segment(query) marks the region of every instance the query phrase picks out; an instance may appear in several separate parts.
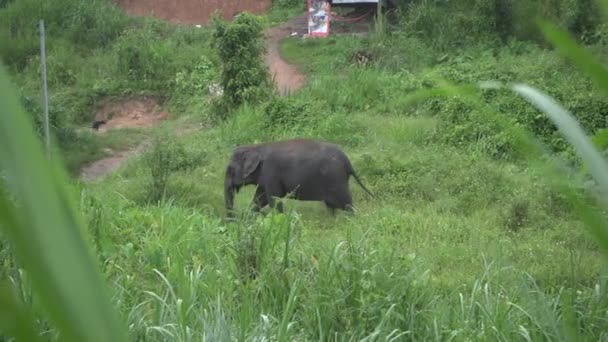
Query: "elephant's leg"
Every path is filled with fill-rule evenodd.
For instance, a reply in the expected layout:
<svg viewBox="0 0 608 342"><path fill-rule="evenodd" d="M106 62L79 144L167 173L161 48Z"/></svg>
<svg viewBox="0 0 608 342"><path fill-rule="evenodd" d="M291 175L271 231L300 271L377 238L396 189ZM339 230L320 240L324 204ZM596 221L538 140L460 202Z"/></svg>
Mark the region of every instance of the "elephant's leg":
<svg viewBox="0 0 608 342"><path fill-rule="evenodd" d="M272 195L268 195L268 200L270 207L275 208L276 208L278 212L283 213L284 211L283 204L281 201L277 201ZM280 198L282 197L280 196L275 196Z"/></svg>
<svg viewBox="0 0 608 342"><path fill-rule="evenodd" d="M326 206L330 212L332 216L335 216L336 214L336 207L333 203L326 200L324 202Z"/></svg>
<svg viewBox="0 0 608 342"><path fill-rule="evenodd" d="M348 188L342 187L333 192L325 201L327 207L331 209L333 213L336 209L340 209L348 212L352 212L352 196Z"/></svg>
<svg viewBox="0 0 608 342"><path fill-rule="evenodd" d="M263 207L265 207L268 203L265 191L263 187L259 186L258 186L254 195L254 197L252 202L253 208L251 209L255 212L259 212Z"/></svg>
<svg viewBox="0 0 608 342"><path fill-rule="evenodd" d="M285 192L284 192L279 184L272 184L266 186L266 200L268 204L269 204L271 208L275 208L281 213L283 213L283 205L281 201L278 201L274 198L282 198L285 196Z"/></svg>
<svg viewBox="0 0 608 342"><path fill-rule="evenodd" d="M346 204L344 210L349 214L354 215L355 211L354 210L354 206L353 208L352 204Z"/></svg>
<svg viewBox="0 0 608 342"><path fill-rule="evenodd" d="M331 216L336 216L336 208L332 206L327 204L326 202L325 204L329 210L329 211L331 214Z"/></svg>

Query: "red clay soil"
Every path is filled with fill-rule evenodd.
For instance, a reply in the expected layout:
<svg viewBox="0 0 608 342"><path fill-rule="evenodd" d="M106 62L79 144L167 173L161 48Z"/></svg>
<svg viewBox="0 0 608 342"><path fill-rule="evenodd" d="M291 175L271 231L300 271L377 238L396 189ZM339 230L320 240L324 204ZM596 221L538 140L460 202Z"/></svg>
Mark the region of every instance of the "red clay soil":
<svg viewBox="0 0 608 342"><path fill-rule="evenodd" d="M211 16L215 10L220 10L225 19L230 19L240 12L246 11L257 14L262 13L270 8L273 0L115 0L129 15L140 16L153 16L177 24L198 24L203 25L207 24Z"/></svg>
<svg viewBox="0 0 608 342"><path fill-rule="evenodd" d="M305 81L304 75L293 65L288 63L281 58L279 50L280 40L295 33L299 36L307 33L306 15L295 18L281 25L271 28L267 33L267 52L265 58L271 75L274 79L278 87L281 94L285 95L297 90L303 86Z"/></svg>

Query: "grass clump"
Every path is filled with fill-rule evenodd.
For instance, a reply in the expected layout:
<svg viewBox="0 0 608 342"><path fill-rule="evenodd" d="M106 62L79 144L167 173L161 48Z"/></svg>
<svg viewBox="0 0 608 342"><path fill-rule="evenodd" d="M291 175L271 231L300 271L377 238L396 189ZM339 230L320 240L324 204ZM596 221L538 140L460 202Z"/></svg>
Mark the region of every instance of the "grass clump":
<svg viewBox="0 0 608 342"><path fill-rule="evenodd" d="M146 187L146 198L148 202L155 203L166 199L167 190L169 186L173 174L177 172L189 172L204 164L208 154L204 151L186 149L185 145L177 140L175 134L163 129L155 135L152 141L150 151L146 153L143 157L145 161L145 167L149 175Z"/></svg>
<svg viewBox="0 0 608 342"><path fill-rule="evenodd" d="M262 26L256 17L248 13L240 13L233 22L228 24L221 20L217 15L213 17L213 43L217 51L222 64L220 75L220 83L224 91L214 111L214 115L220 119L226 118L232 110L245 102L257 103L264 100L268 96L271 86L269 73L262 59L265 48L262 38Z"/></svg>

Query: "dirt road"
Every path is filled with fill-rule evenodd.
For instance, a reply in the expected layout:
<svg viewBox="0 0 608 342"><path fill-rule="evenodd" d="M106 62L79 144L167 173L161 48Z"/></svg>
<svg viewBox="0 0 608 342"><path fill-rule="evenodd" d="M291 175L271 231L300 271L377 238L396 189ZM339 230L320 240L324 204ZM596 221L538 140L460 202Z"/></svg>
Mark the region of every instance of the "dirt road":
<svg viewBox="0 0 608 342"><path fill-rule="evenodd" d="M288 63L281 58L279 50L280 41L284 38L288 37L294 33L300 36L307 33L306 16L302 15L276 27L271 28L266 34L267 44L266 63L269 68L270 74L275 80L281 94L286 95L301 88L304 85L305 79L304 75L300 72L296 66Z"/></svg>

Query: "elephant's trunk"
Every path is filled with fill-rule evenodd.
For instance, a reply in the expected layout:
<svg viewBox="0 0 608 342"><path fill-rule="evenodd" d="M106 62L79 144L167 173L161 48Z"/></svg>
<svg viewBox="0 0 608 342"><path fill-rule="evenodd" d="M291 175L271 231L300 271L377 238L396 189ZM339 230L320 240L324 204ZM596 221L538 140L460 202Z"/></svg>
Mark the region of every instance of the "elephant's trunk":
<svg viewBox="0 0 608 342"><path fill-rule="evenodd" d="M231 181L228 177L225 180L224 189L225 205L227 212L228 217L231 218L234 216L233 210L235 190L236 192L236 190Z"/></svg>

